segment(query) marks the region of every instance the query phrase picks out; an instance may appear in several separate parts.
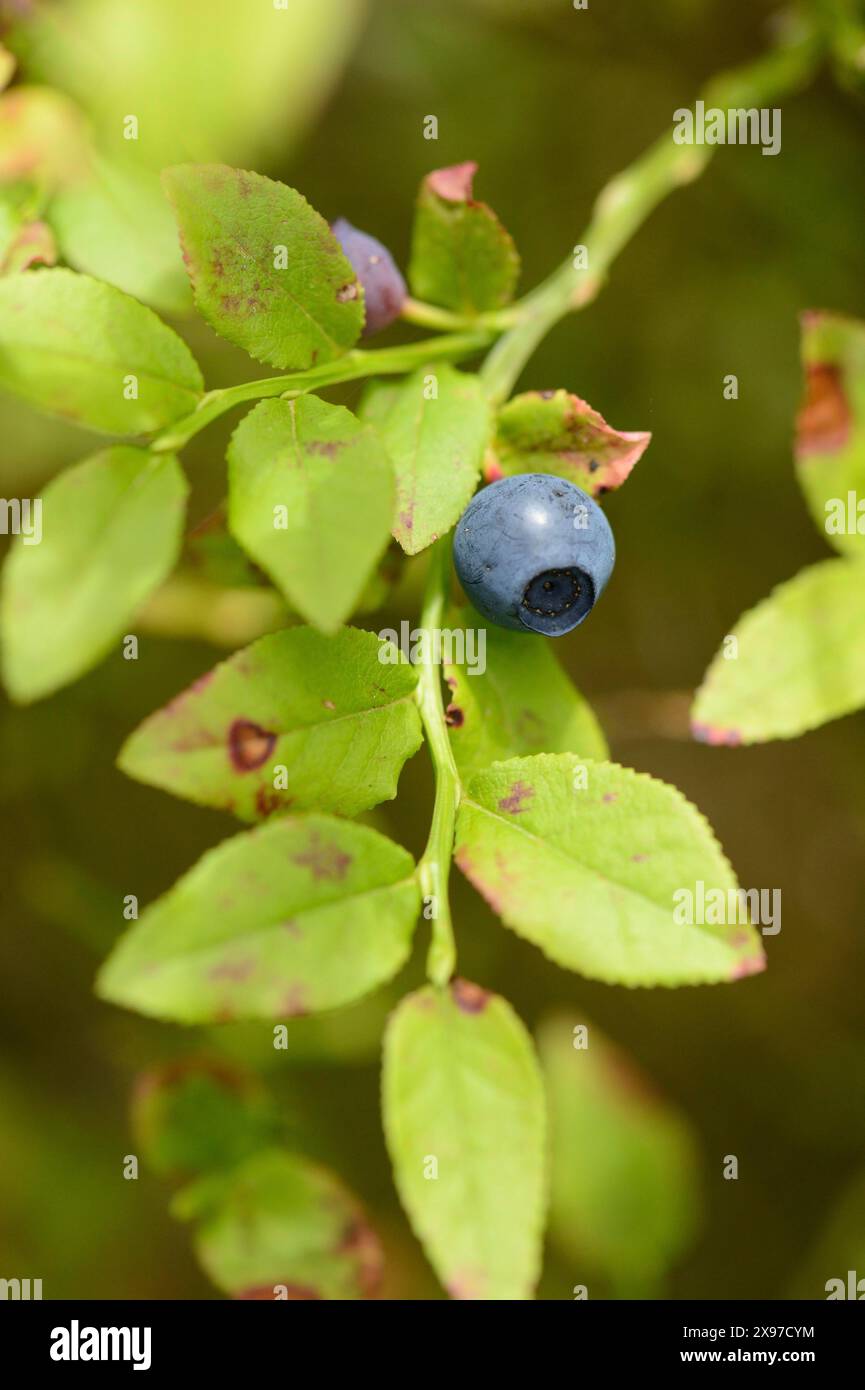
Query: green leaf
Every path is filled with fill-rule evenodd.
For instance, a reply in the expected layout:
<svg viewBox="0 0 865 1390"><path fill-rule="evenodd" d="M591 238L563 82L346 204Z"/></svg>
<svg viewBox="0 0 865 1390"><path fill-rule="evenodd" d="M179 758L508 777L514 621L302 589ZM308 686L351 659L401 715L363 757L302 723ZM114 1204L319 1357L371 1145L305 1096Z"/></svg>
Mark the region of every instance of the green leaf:
<svg viewBox="0 0 865 1390"><path fill-rule="evenodd" d="M802 358L805 374L805 395L796 418L796 473L815 523L830 545L843 554L865 555L865 323L839 315L811 312L802 315Z"/></svg>
<svg viewBox="0 0 865 1390"><path fill-rule="evenodd" d="M225 1063L186 1059L145 1072L136 1081L132 1105L132 1125L135 1141L149 1166L159 1173L176 1178L236 1165L272 1142L277 1130L275 1110L257 1082Z"/></svg>
<svg viewBox="0 0 865 1390"><path fill-rule="evenodd" d="M226 0L135 0L134 43L118 18L116 0L63 0L62 5L27 5L28 15L8 39L22 49L28 71L55 87L70 91L87 111L102 146L119 156L132 145L139 163L157 170L181 159L220 158L239 163L261 151L271 164L284 161L302 131L315 121L365 18L364 0L294 0L278 10L272 2L248 5ZM127 139L126 113L137 115L139 139Z"/></svg>
<svg viewBox="0 0 865 1390"><path fill-rule="evenodd" d="M696 695L692 713L692 732L697 739L712 744L750 744L778 738L791 738L865 706L865 562L833 558L802 570L741 618L713 660Z"/></svg>
<svg viewBox="0 0 865 1390"><path fill-rule="evenodd" d="M180 1193L173 1206L175 1216L198 1221L195 1239L196 1254L209 1279L234 1298L263 1300L362 1299L374 1296L381 1276L382 1256L379 1242L356 1199L326 1170L298 1156L273 1148L255 1155L232 1174L206 1178Z"/></svg>
<svg viewBox="0 0 865 1390"><path fill-rule="evenodd" d="M127 446L114 446L59 474L45 490L41 513L42 540L32 545L24 534L16 538L6 562L0 607L4 679L12 698L24 702L39 698L74 680L97 663L123 634L141 604L171 571L180 551L187 485L175 456L155 455Z"/></svg>
<svg viewBox="0 0 865 1390"><path fill-rule="evenodd" d="M522 473L541 472L565 478L595 498L622 485L651 442L651 434L644 432L617 432L584 401L564 390L529 392L515 397L503 407L498 416L496 437L487 471L488 479Z"/></svg>
<svg viewBox="0 0 865 1390"><path fill-rule="evenodd" d="M698 1208L695 1146L684 1120L659 1097L627 1058L582 1017L557 1014L544 1021L537 1041L546 1084L552 1141L550 1235L567 1259L575 1281L598 1270L620 1297L663 1297L662 1279L695 1236Z"/></svg>
<svg viewBox="0 0 865 1390"><path fill-rule="evenodd" d="M135 164L98 160L94 162L90 178L60 191L51 204L51 220L65 260L76 269L102 279L166 314L183 314L192 310L192 299L178 244L176 226L157 176Z"/></svg>
<svg viewBox="0 0 865 1390"><path fill-rule="evenodd" d="M457 765L464 780L496 761L539 752L572 752L601 762L609 756L605 740L591 707L569 680L546 641L485 624L473 610L461 609L452 611L448 618L450 628L476 634L475 661L445 665L445 676L452 695L447 714L451 742ZM485 643L482 664L479 640ZM473 655L467 644L466 656Z"/></svg>
<svg viewBox="0 0 865 1390"><path fill-rule="evenodd" d="M682 925L675 920L681 891L736 890L736 880L706 820L676 788L611 763L588 763L570 754L543 755L500 762L471 779L458 815L456 862L504 923L541 948L550 959L589 978L629 985L680 985L734 980L763 968L764 958L759 936L750 924Z"/></svg>
<svg viewBox="0 0 865 1390"><path fill-rule="evenodd" d="M469 315L499 309L512 299L520 268L519 258L511 237L488 206L472 198L472 181L478 165L470 162L433 171L422 181L415 216L409 273L413 293L420 299Z"/></svg>
<svg viewBox="0 0 865 1390"><path fill-rule="evenodd" d="M120 940L100 972L96 988L102 998L148 1015L185 1023L223 1022L253 1018L280 1019L331 1008L357 999L397 973L408 957L420 899L412 859L405 850L369 828L327 817L283 818L228 840L208 853L166 894L144 913L140 921Z"/></svg>
<svg viewBox="0 0 865 1390"><path fill-rule="evenodd" d="M245 820L255 820L281 809L317 809L352 816L396 795L399 771L423 740L414 695L417 678L414 667L397 656L394 665L379 662L380 642L374 633L349 628L329 638L307 628L294 628L263 637L210 672L162 710L149 717L124 745L117 763L126 774L196 802L233 812Z"/></svg>
<svg viewBox="0 0 865 1390"><path fill-rule="evenodd" d="M202 375L186 344L150 310L113 287L65 269L42 269L0 281L0 386L39 408L101 432L130 436L155 431L196 409L203 386Z"/></svg>
<svg viewBox="0 0 865 1390"><path fill-rule="evenodd" d="M397 492L395 537L406 553L415 554L454 527L477 486L491 424L489 405L478 378L459 372L446 364L435 367L436 398L427 398L429 375L423 368L406 379L390 399L386 412L382 393L375 393L368 407L376 416L377 428L395 468Z"/></svg>
<svg viewBox="0 0 865 1390"><path fill-rule="evenodd" d="M368 380L364 385L357 412L360 418L366 423L377 426L385 420L402 393L402 384L399 380L386 377Z"/></svg>
<svg viewBox="0 0 865 1390"><path fill-rule="evenodd" d="M530 1298L539 1272L545 1199L545 1110L542 1084L530 1037L506 1000L459 979L444 991L429 986L405 998L389 1021L384 1046L383 1101L385 1133L401 1200L433 1266L452 1298L509 1301Z"/></svg>
<svg viewBox="0 0 865 1390"><path fill-rule="evenodd" d="M217 165L182 165L165 171L162 179L178 220L185 260L199 311L217 332L261 361L282 369L304 370L338 358L356 343L364 323L363 293L359 281L324 219L295 190L257 174Z"/></svg>
<svg viewBox="0 0 865 1390"><path fill-rule="evenodd" d="M237 426L229 450L229 526L235 538L280 588L291 607L317 628L332 632L350 615L388 543L394 508L393 469L373 428L361 424L349 411L310 395L292 401L264 400Z"/></svg>

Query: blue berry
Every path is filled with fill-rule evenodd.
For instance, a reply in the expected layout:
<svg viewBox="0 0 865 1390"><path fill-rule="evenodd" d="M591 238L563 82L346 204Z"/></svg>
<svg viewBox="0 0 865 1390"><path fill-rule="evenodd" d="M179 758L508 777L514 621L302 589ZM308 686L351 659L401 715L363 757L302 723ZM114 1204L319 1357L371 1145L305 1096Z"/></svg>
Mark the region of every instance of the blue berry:
<svg viewBox="0 0 865 1390"><path fill-rule="evenodd" d="M614 536L604 513L588 495L569 482L548 474L519 474L486 486L474 497L455 530L454 561L461 584L472 603L483 616L499 626L560 637L586 619L610 578L615 560Z"/></svg>
<svg viewBox="0 0 865 1390"><path fill-rule="evenodd" d="M369 336L385 328L399 316L407 293L405 282L388 249L373 237L356 228L343 217L333 223L331 229L360 281L364 291L365 315L364 336Z"/></svg>

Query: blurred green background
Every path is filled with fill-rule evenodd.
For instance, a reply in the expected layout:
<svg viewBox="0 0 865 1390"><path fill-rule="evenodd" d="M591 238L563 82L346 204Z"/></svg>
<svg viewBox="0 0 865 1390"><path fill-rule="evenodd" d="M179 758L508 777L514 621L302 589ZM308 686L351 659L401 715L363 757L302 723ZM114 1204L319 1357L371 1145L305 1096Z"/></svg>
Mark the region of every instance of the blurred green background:
<svg viewBox="0 0 865 1390"><path fill-rule="evenodd" d="M702 1225L658 1293L693 1298L823 1296L823 1283L865 1257L865 1208L845 1195L865 1168L865 885L865 720L854 716L796 742L746 750L706 749L681 736L686 698L740 612L827 550L809 520L793 476L790 439L799 390L797 312L815 306L865 316L865 108L824 79L783 108L783 152L765 159L756 148L722 149L700 182L666 201L615 266L611 282L592 308L557 327L523 375L524 387L569 387L621 429L652 429L655 439L626 488L607 503L619 550L615 579L594 618L556 650L601 715L617 760L676 783L709 817L744 885L783 890L783 931L767 941L769 971L732 987L627 992L569 977L504 929L457 874L453 891L462 973L507 996L532 1029L553 1010L592 1020L644 1071L693 1131L700 1172ZM523 289L545 276L579 239L598 189L664 128L710 74L759 53L773 6L760 0L625 0L576 12L567 0L297 0L294 16L274 14L270 0L224 8L196 0L75 0L52 8L60 26L37 44L24 26L9 35L33 72L87 104L109 154L125 89L150 95L154 163L209 153L291 182L329 219L341 214L385 241L405 266L415 186L430 167L477 159L477 194L495 207L523 253ZM137 1183L122 1180L132 1080L143 1067L186 1054L229 1055L264 1072L293 1143L332 1166L367 1204L387 1246L387 1297L442 1297L396 1203L380 1131L377 1061L381 1023L396 997L422 978L423 930L412 966L392 992L318 1023L292 1022L290 1052L273 1052L269 1026L195 1032L145 1022L93 1000L94 968L121 929L124 894L148 903L235 823L125 780L112 763L125 734L218 659L213 647L144 635L136 664L115 656L78 685L31 709L2 708L3 922L0 945L0 1277L42 1277L45 1297L215 1297L193 1261L187 1231L168 1216L169 1188L144 1167ZM32 497L61 467L90 451L91 437L1 401L0 493ZM399 802L382 808L375 823L419 853L431 803L431 773L423 751L404 770ZM224 495L224 444L234 418L197 438L183 456L193 485L192 520L203 518ZM553 1248L538 1297L567 1300L577 1282L604 1297L627 1281ZM262 371L193 319L180 324L213 387ZM399 625L422 572L422 558L374 626ZM266 39L280 19L296 25L284 43ZM721 1177L726 1154L739 1156L739 1181ZM723 377L738 375L739 400L723 400ZM438 142L422 138L426 115L438 116ZM357 387L332 397L353 404Z"/></svg>

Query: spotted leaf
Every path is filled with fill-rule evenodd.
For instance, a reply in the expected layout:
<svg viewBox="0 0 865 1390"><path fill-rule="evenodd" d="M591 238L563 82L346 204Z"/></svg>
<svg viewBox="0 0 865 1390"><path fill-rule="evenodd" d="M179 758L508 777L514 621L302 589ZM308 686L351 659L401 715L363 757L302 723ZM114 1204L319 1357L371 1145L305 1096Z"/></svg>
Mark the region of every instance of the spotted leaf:
<svg viewBox="0 0 865 1390"><path fill-rule="evenodd" d="M627 985L680 985L734 980L764 968L761 940L736 900L731 920L700 922L707 891L722 890L724 913L729 913L728 895L737 891L736 879L707 822L676 788L612 763L591 763L569 754L541 755L496 763L470 781L458 817L456 862L506 925L541 948L551 960L590 978ZM692 894L692 922L687 922L688 899L675 896L680 892ZM711 917L722 915L714 899Z"/></svg>
<svg viewBox="0 0 865 1390"><path fill-rule="evenodd" d="M215 330L259 360L281 369L304 370L340 357L358 340L364 323L363 293L358 279L326 222L297 191L263 176L217 164L177 166L166 171L163 180L178 221L184 255L198 309Z"/></svg>
<svg viewBox="0 0 865 1390"><path fill-rule="evenodd" d="M347 1300L373 1297L380 1281L382 1258L380 1243L358 1202L330 1172L300 1156L275 1148L266 1148L229 1173L206 1177L179 1193L172 1208L176 1216L196 1223L194 1246L200 1264L216 1286L236 1299L268 1301Z"/></svg>
<svg viewBox="0 0 865 1390"><path fill-rule="evenodd" d="M834 314L810 312L802 316L802 358L805 377L803 398L796 420L796 471L814 521L828 543L842 554L865 556L865 322Z"/></svg>
<svg viewBox="0 0 865 1390"><path fill-rule="evenodd" d="M596 498L622 485L651 442L651 434L646 432L619 432L609 426L600 414L578 397L563 390L525 393L514 398L499 411L495 440L485 468L488 481L519 473L541 472L565 478Z"/></svg>
<svg viewBox="0 0 865 1390"><path fill-rule="evenodd" d="M209 852L167 893L151 906L116 946L98 975L97 990L102 998L148 1015L187 1024L262 1018L288 1018L332 1008L358 998L395 974L408 957L420 900L412 859L404 849L366 827L324 816L280 819L229 840Z"/></svg>
<svg viewBox="0 0 865 1390"><path fill-rule="evenodd" d="M277 811L316 809L351 816L395 795L402 764L420 745L422 733L414 695L416 670L391 647L392 663L378 660L382 647L374 633L349 628L329 638L300 626L264 637L210 671L163 709L148 717L122 748L118 765L130 776L196 802L232 812L245 820L261 819Z"/></svg>

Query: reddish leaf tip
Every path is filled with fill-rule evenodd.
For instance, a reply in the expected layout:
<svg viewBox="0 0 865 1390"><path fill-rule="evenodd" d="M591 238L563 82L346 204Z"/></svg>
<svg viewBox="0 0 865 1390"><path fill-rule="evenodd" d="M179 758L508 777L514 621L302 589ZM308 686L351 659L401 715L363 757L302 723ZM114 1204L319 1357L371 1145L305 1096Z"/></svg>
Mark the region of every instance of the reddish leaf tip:
<svg viewBox="0 0 865 1390"><path fill-rule="evenodd" d="M473 179L479 166L473 160L462 163L432 171L427 177L428 186L434 193L445 201L456 202L469 202L472 198Z"/></svg>
<svg viewBox="0 0 865 1390"><path fill-rule="evenodd" d="M736 981L764 971L767 963L765 955L761 954L744 958L735 964L730 974L730 981Z"/></svg>
<svg viewBox="0 0 865 1390"><path fill-rule="evenodd" d="M490 992L480 986L461 978L453 980L450 987L453 1000L456 1005L463 1013L476 1014L483 1012L491 997Z"/></svg>
<svg viewBox="0 0 865 1390"><path fill-rule="evenodd" d="M742 742L742 736L738 730L721 727L703 723L692 722L691 727L692 736L697 741L713 746L739 746Z"/></svg>

